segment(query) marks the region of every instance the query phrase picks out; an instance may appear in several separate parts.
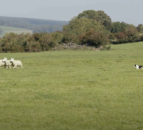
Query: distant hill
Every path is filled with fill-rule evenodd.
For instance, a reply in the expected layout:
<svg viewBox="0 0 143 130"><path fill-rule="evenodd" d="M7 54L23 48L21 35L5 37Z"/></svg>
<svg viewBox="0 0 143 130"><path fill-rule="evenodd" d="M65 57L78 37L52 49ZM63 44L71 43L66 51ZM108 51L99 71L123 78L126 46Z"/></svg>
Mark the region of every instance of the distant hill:
<svg viewBox="0 0 143 130"><path fill-rule="evenodd" d="M26 29L33 30L33 32L49 32L49 33L57 31L62 31L63 26L68 24L70 22L66 21L62 21L50 20L37 19L29 18L22 18L12 17L8 17L0 16L0 26L4 26L15 27L22 28Z"/></svg>
<svg viewBox="0 0 143 130"><path fill-rule="evenodd" d="M11 32L19 34L23 33L26 34L24 33L28 33L32 34L34 32L32 30L20 28L12 27L4 26L0 26L0 38L3 37L6 33L10 33Z"/></svg>

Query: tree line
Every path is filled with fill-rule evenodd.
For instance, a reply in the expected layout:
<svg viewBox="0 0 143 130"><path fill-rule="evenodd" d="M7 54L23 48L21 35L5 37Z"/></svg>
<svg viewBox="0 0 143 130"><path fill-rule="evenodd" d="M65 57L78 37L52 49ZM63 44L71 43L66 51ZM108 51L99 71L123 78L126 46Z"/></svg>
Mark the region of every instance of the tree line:
<svg viewBox="0 0 143 130"><path fill-rule="evenodd" d="M84 45L99 48L99 47L106 48L112 43L116 44L123 43L134 42L143 41L143 25L139 24L137 27L131 24L128 24L124 22L112 22L111 18L103 11L86 10L79 14L75 17L70 20L68 25L63 26L63 27L62 31L57 31L49 33L45 32L29 34L20 34L20 35L12 33L7 34L2 38L0 40L0 52L32 52L47 51L59 45L71 43L75 43L78 45Z"/></svg>
<svg viewBox="0 0 143 130"><path fill-rule="evenodd" d="M112 22L111 18L103 11L86 10L88 11L84 11L77 16L70 20L69 25L67 25L63 27L63 31L69 40L70 43L70 41L82 44L85 44L98 46L101 44L108 44L109 42L112 43L116 44L123 43L134 42L143 41L143 25L141 24L140 23L137 27L131 24L130 24L123 22ZM101 35L101 37L103 38L100 38ZM101 40L101 39L102 39L102 43Z"/></svg>
<svg viewBox="0 0 143 130"><path fill-rule="evenodd" d="M60 32L56 32L52 33L35 33L31 35L32 34L20 34L10 33L6 34L3 38L0 39L0 52L34 52L47 51L49 50L58 44L60 44L63 38L63 34Z"/></svg>

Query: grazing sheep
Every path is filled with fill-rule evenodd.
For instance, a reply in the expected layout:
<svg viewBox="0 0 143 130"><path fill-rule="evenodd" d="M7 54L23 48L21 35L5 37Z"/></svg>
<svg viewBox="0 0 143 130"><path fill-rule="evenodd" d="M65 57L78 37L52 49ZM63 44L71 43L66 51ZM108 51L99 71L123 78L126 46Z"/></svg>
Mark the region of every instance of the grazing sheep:
<svg viewBox="0 0 143 130"><path fill-rule="evenodd" d="M9 59L8 61L7 58L4 58L2 61L6 67L7 68L11 68L12 64Z"/></svg>
<svg viewBox="0 0 143 130"><path fill-rule="evenodd" d="M1 59L0 62L0 67L5 65L5 64Z"/></svg>
<svg viewBox="0 0 143 130"><path fill-rule="evenodd" d="M19 65L22 69L23 67L22 62L19 60L14 60L14 58L11 58L10 62L15 66L12 68L17 68Z"/></svg>

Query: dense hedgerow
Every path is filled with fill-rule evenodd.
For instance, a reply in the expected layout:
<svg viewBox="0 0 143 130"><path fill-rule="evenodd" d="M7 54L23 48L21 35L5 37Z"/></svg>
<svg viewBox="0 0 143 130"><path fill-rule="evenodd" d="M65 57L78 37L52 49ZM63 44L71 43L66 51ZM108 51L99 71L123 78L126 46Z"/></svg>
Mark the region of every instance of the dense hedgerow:
<svg viewBox="0 0 143 130"><path fill-rule="evenodd" d="M33 35L29 34L20 34L20 35L12 33L7 34L2 38L0 40L0 52L34 52L47 51L54 47L56 47L54 46L62 41L62 33L58 32L53 33L55 34L51 33L34 33Z"/></svg>

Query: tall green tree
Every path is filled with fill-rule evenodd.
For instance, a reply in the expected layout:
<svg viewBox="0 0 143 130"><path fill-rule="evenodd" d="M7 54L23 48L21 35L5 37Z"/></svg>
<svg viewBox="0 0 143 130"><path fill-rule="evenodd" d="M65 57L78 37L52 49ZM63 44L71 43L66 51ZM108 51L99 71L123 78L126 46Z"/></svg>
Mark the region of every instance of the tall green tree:
<svg viewBox="0 0 143 130"><path fill-rule="evenodd" d="M107 36L107 34L106 36L103 32L94 30L95 29L91 29L85 33L82 37L82 44L87 44L91 46L99 47L102 46L103 47L104 46L105 47L108 43L109 45L109 40Z"/></svg>
<svg viewBox="0 0 143 130"><path fill-rule="evenodd" d="M143 33L143 25L141 24L140 23L137 27L138 32L139 32Z"/></svg>
<svg viewBox="0 0 143 130"><path fill-rule="evenodd" d="M64 36L63 32L57 31L53 33L52 32L52 37L53 41L57 44L61 44L63 42L63 38Z"/></svg>
<svg viewBox="0 0 143 130"><path fill-rule="evenodd" d="M78 15L79 20L80 18L84 18L93 19L99 22L103 25L109 30L111 30L111 22L112 22L110 17L103 11L98 10L100 11L89 10L85 10L87 11L84 11Z"/></svg>
<svg viewBox="0 0 143 130"><path fill-rule="evenodd" d="M48 51L49 50L56 45L56 44L53 39L52 36L52 34L48 33L42 33L42 34L39 40L40 46L41 44L42 51Z"/></svg>
<svg viewBox="0 0 143 130"><path fill-rule="evenodd" d="M24 47L20 44L22 43L18 41L20 41L19 35L18 37L18 34L12 33L8 33L10 34L6 34L0 41L1 46L3 51L6 52L20 52L24 51Z"/></svg>
<svg viewBox="0 0 143 130"><path fill-rule="evenodd" d="M113 33L117 33L125 31L125 30L129 25L124 22L114 22L112 23L111 32Z"/></svg>
<svg viewBox="0 0 143 130"><path fill-rule="evenodd" d="M80 43L79 38L79 36L85 33L91 29L93 29L97 31L102 31L107 34L108 33L110 32L104 27L106 26L101 25L101 23L96 21L95 19L91 19L84 17L79 19L78 17L74 17L69 23L70 24L63 27L64 39L66 39L68 43L69 42L73 42Z"/></svg>

